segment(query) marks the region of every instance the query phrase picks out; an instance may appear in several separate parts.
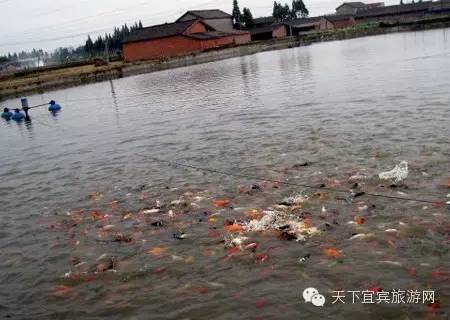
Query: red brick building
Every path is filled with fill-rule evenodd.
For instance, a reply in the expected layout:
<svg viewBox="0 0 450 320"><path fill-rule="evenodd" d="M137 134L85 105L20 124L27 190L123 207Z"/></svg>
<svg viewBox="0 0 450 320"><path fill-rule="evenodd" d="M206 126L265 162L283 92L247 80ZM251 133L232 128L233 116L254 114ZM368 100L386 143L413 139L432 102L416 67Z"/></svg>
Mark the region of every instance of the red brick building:
<svg viewBox="0 0 450 320"><path fill-rule="evenodd" d="M191 13L189 12L181 17L178 22L158 25L140 29L135 32L126 39L123 44L123 52L125 61L129 62L143 60L158 59L168 57L179 56L203 51L248 43L251 39L249 32L236 30L218 30L202 20L198 19L192 20L187 19ZM226 25L224 17L218 17L220 24ZM205 10L200 12L205 14Z"/></svg>
<svg viewBox="0 0 450 320"><path fill-rule="evenodd" d="M353 16L341 15L329 15L331 16L326 16L322 17L319 24L319 30L336 29L345 28L353 26L357 23L356 22Z"/></svg>

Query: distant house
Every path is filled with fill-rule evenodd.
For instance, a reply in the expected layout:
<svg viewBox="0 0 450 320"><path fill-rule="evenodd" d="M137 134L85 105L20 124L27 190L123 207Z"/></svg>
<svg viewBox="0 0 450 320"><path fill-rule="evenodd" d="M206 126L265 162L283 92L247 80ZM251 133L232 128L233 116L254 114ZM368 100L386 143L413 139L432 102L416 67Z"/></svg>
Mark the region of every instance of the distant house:
<svg viewBox="0 0 450 320"><path fill-rule="evenodd" d="M450 12L450 0L440 0L442 1L437 1L432 3L430 10L433 13L441 13Z"/></svg>
<svg viewBox="0 0 450 320"><path fill-rule="evenodd" d="M356 22L353 16L349 15L328 15L330 16L325 16L321 18L319 25L319 29L321 30L336 29L345 28L353 26L357 23Z"/></svg>
<svg viewBox="0 0 450 320"><path fill-rule="evenodd" d="M254 20L254 24L255 28L259 28L271 25L277 22L275 18L272 16L268 16L270 17L265 17L255 18Z"/></svg>
<svg viewBox="0 0 450 320"><path fill-rule="evenodd" d="M207 23L201 20L187 20L148 27L137 30L126 39L123 44L123 51L125 62L154 59L183 55L213 49L247 43L250 41L250 33L245 31L232 30L224 32L216 29Z"/></svg>
<svg viewBox="0 0 450 320"><path fill-rule="evenodd" d="M201 20L203 21L213 28L218 31L233 31L233 19L231 15L223 11L216 9L213 10L200 10L188 11L179 18L176 22L183 22L195 20Z"/></svg>
<svg viewBox="0 0 450 320"><path fill-rule="evenodd" d="M383 7L367 9L368 10L359 11L355 16L356 21L378 21L393 20L404 19L410 17L416 18L416 17L424 15L429 14L432 8L434 3L430 1L422 1L424 2L411 3L400 5L387 6Z"/></svg>
<svg viewBox="0 0 450 320"><path fill-rule="evenodd" d="M373 8L383 7L385 3L381 2L368 4L361 2L344 2L343 4L336 8L336 14L339 15L353 15L357 14L357 12Z"/></svg>
<svg viewBox="0 0 450 320"><path fill-rule="evenodd" d="M263 40L276 39L283 38L287 37L287 30L285 25L283 24L274 24L272 25L255 28L250 30L251 35L251 39L252 41Z"/></svg>
<svg viewBox="0 0 450 320"><path fill-rule="evenodd" d="M286 21L283 23L287 26L288 34L293 35L298 35L302 33L312 32L316 30L319 30L320 22L322 18L323 17L307 17L309 18L304 18Z"/></svg>

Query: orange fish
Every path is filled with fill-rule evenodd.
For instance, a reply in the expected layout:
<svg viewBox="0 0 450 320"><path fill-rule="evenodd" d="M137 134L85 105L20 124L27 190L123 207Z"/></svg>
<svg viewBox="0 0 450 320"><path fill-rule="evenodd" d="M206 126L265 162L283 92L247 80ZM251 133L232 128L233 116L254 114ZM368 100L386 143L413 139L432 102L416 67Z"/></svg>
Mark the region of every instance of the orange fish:
<svg viewBox="0 0 450 320"><path fill-rule="evenodd" d="M102 220L106 218L107 218L108 215L105 213L98 211L92 211L91 214L90 213L92 219L96 221L98 220Z"/></svg>
<svg viewBox="0 0 450 320"><path fill-rule="evenodd" d="M228 225L224 227L227 232L232 233L244 232L245 230L246 229L242 226L234 223L235 224Z"/></svg>
<svg viewBox="0 0 450 320"><path fill-rule="evenodd" d="M338 258L342 257L342 251L334 248L328 248L324 250L324 254L328 256L329 257L334 258Z"/></svg>
<svg viewBox="0 0 450 320"><path fill-rule="evenodd" d="M61 297L66 295L72 292L73 290L73 288L65 285L57 285L56 287L55 285L55 290L53 294L55 296Z"/></svg>
<svg viewBox="0 0 450 320"><path fill-rule="evenodd" d="M214 206L217 208L223 208L227 207L231 204L231 200L227 199L221 199L219 200L215 200L214 202Z"/></svg>
<svg viewBox="0 0 450 320"><path fill-rule="evenodd" d="M199 294L207 294L209 292L209 288L205 287L200 287L202 288L198 288L197 291Z"/></svg>
<svg viewBox="0 0 450 320"><path fill-rule="evenodd" d="M168 248L166 247L155 247L153 248L148 250L147 253L152 255L155 256L161 256L165 254L167 252Z"/></svg>
<svg viewBox="0 0 450 320"><path fill-rule="evenodd" d="M365 222L365 218L358 218L357 217L356 222L358 225L363 225Z"/></svg>
<svg viewBox="0 0 450 320"><path fill-rule="evenodd" d="M244 213L247 218L254 220L260 220L263 216L262 212L260 210L256 209L248 209L250 210L246 210L245 213Z"/></svg>
<svg viewBox="0 0 450 320"><path fill-rule="evenodd" d="M158 267L160 268L157 268L154 270L153 271L154 274L161 274L165 273L166 269L167 268L162 267Z"/></svg>
<svg viewBox="0 0 450 320"><path fill-rule="evenodd" d="M428 308L433 309L440 309L441 307L440 303L439 301L435 301L435 302L428 304Z"/></svg>
<svg viewBox="0 0 450 320"><path fill-rule="evenodd" d="M311 218L305 218L303 221L304 227L307 228L312 228L313 226L313 222Z"/></svg>

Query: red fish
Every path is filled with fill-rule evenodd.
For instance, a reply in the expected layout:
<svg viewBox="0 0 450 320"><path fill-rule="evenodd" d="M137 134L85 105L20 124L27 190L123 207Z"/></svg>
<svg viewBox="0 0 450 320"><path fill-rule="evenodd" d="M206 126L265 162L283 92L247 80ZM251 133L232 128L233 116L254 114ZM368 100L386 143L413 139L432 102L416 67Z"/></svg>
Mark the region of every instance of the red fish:
<svg viewBox="0 0 450 320"><path fill-rule="evenodd" d="M72 292L73 290L73 288L65 285L57 285L56 287L55 285L55 290L53 294L55 296L60 297L65 296Z"/></svg>
<svg viewBox="0 0 450 320"><path fill-rule="evenodd" d="M214 206L217 208L224 208L230 206L231 202L231 200L227 199L218 199L220 200L215 200L214 202Z"/></svg>
<svg viewBox="0 0 450 320"><path fill-rule="evenodd" d="M266 254L260 254L255 257L255 262L258 263L263 263L269 259L269 256Z"/></svg>

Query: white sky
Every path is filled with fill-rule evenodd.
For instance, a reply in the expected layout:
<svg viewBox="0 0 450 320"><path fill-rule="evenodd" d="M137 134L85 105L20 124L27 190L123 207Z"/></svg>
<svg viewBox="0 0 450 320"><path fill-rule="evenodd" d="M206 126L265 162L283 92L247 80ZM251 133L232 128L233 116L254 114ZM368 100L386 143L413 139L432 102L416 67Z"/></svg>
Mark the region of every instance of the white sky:
<svg viewBox="0 0 450 320"><path fill-rule="evenodd" d="M140 19L145 26L173 21L181 15L185 10L219 8L231 14L232 0L75 0L0 0L0 54L35 48L41 48L45 50L52 50L61 46L76 46L85 42L88 33L93 36L107 32L111 32L114 26L119 26L125 23L131 24ZM255 17L272 15L273 0L239 0L240 8L249 7ZM334 9L344 0L305 0L305 3L310 11L310 15L317 15L334 12ZM387 0L385 4L392 4L400 2L395 0ZM366 2L378 2L372 0Z"/></svg>

